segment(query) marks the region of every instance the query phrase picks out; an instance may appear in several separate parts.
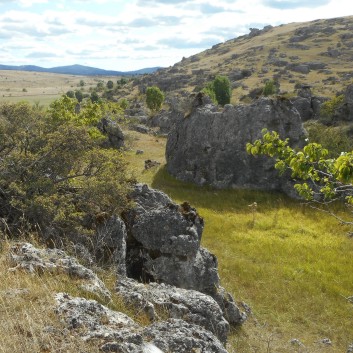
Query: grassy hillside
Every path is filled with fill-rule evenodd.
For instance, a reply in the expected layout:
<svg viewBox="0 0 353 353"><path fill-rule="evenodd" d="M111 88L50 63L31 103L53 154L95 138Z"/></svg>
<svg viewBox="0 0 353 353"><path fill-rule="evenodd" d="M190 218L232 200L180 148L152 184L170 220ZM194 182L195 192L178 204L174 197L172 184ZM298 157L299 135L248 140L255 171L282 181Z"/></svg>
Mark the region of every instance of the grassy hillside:
<svg viewBox="0 0 353 353"><path fill-rule="evenodd" d="M246 35L218 44L207 50L196 55L184 59L173 66L162 70L142 80L146 85L157 84L163 89L171 91L186 90L191 91L203 86L205 82L212 80L218 74L227 75L233 84L233 93L232 102L236 103L243 95L247 95L251 89L263 86L265 80L274 79L279 80L281 91L290 93L294 91L296 84L308 84L312 86L314 93L318 95L331 96L352 81L353 73L351 62L353 55L353 16L341 18L308 22L287 24L276 27L267 27L260 31L253 31Z"/></svg>
<svg viewBox="0 0 353 353"><path fill-rule="evenodd" d="M143 171L143 159L155 159L163 163L164 139L144 135L135 134L130 158L140 179L165 192L177 202L189 201L206 221L202 244L217 255L222 283L237 299L250 305L253 312L248 321L232 335L228 348L230 352L248 353L253 352L345 352L348 346L353 340L352 324L353 314L353 305L346 298L353 295L353 275L352 270L353 240L346 235L348 229L339 225L337 221L309 208L297 201L290 200L281 194L242 190L215 190L180 182L169 176L162 165L159 169ZM143 155L135 156L134 149L146 150ZM303 345L291 344L292 339L299 339ZM327 338L332 341L332 345L326 345L321 341ZM254 201L258 204L256 211L250 206Z"/></svg>

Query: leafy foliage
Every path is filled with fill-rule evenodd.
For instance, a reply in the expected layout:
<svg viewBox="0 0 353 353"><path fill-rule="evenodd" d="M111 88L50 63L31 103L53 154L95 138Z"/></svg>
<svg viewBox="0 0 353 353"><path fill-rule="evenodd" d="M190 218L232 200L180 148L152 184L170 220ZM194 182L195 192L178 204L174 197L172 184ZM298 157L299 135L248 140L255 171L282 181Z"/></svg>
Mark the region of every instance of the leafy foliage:
<svg viewBox="0 0 353 353"><path fill-rule="evenodd" d="M213 85L213 81L206 86L206 87L201 90L201 92L210 97L212 101L214 104L218 105L218 103L214 89Z"/></svg>
<svg viewBox="0 0 353 353"><path fill-rule="evenodd" d="M270 80L266 81L266 82L262 92L263 95L266 96L272 95L277 93L278 92L278 88L276 82L273 80Z"/></svg>
<svg viewBox="0 0 353 353"><path fill-rule="evenodd" d="M229 77L217 75L213 83L213 89L215 93L216 99L219 104L223 106L230 103L231 93L230 82L228 78Z"/></svg>
<svg viewBox="0 0 353 353"><path fill-rule="evenodd" d="M343 103L344 99L344 95L339 95L325 102L321 105L320 113L320 117L328 119L332 119L336 111Z"/></svg>
<svg viewBox="0 0 353 353"><path fill-rule="evenodd" d="M320 144L329 151L329 157L338 157L342 151L349 151L353 150L353 142L350 136L351 132L351 127L343 125L333 126L327 126L316 121L312 122L306 122L305 127L308 132L310 141L316 142Z"/></svg>
<svg viewBox="0 0 353 353"><path fill-rule="evenodd" d="M343 198L349 205L353 205L353 152L343 152L336 158L328 158L329 151L317 143L309 143L303 149L297 150L290 147L288 139L282 140L276 132L269 132L264 128L262 139L257 140L253 143L248 143L246 147L248 153L255 155L265 155L275 158L275 167L280 173L284 173L288 168L291 172L291 176L298 181L294 187L300 196L325 211L333 215L344 223L353 224L353 222L347 221L335 215L328 207L332 202Z"/></svg>
<svg viewBox="0 0 353 353"><path fill-rule="evenodd" d="M147 88L146 93L146 102L147 106L152 112L156 112L161 109L163 103L165 98L164 93L156 86L152 86Z"/></svg>
<svg viewBox="0 0 353 353"><path fill-rule="evenodd" d="M129 181L125 173L126 164L120 152L100 149L100 136L92 136L92 131L104 108L91 102L78 114L74 113L77 100L64 96L52 104L46 113L36 110L26 103L11 104L5 103L0 106L0 215L4 229L13 234L36 230L45 235L54 233L58 236L83 234L91 234L95 228L96 215L102 213L108 216L119 212L127 203L125 195L129 187Z"/></svg>

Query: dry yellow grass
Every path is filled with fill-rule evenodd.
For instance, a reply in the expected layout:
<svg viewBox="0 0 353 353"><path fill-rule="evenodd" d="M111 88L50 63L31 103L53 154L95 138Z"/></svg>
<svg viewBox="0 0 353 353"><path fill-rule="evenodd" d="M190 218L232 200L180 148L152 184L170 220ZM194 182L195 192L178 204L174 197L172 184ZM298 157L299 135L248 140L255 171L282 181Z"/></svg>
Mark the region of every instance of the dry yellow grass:
<svg viewBox="0 0 353 353"><path fill-rule="evenodd" d="M47 106L53 101L70 90L77 90L81 88L80 81L82 80L86 83L83 87L83 92L88 94L89 88L96 87L98 81L102 80L106 82L109 80L116 82L118 77L85 76L48 73L30 72L22 71L0 70L0 101L13 101L15 102L25 100L33 103L38 102L42 105Z"/></svg>

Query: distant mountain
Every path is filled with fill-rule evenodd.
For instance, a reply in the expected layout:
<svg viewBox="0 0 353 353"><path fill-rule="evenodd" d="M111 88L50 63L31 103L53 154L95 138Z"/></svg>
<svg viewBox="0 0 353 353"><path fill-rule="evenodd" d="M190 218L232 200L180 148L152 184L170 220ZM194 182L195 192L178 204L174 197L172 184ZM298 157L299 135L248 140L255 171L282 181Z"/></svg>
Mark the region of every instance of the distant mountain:
<svg viewBox="0 0 353 353"><path fill-rule="evenodd" d="M73 65L57 67L49 68L45 68L33 65L23 65L19 66L7 65L0 65L0 70L11 70L22 71L43 72L63 74L79 75L90 76L97 76L95 75L104 76L126 76L148 74L153 73L161 68L159 67L145 68L133 71L129 71L123 72L124 71L105 70L97 68L87 66L79 65Z"/></svg>

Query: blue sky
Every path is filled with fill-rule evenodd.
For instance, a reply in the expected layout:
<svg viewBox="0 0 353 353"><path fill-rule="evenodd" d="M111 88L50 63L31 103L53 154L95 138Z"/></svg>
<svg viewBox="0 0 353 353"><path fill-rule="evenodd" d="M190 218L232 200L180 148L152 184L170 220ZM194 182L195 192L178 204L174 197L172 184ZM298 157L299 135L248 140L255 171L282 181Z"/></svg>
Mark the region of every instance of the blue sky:
<svg viewBox="0 0 353 353"><path fill-rule="evenodd" d="M79 64L114 70L125 71L156 66L170 66L182 59L206 49L217 43L248 33L251 27L262 28L269 24L274 26L286 23L308 21L317 19L353 15L353 2L349 0L172 0L58 0L0 0L0 64L26 65L31 64L48 67Z"/></svg>

